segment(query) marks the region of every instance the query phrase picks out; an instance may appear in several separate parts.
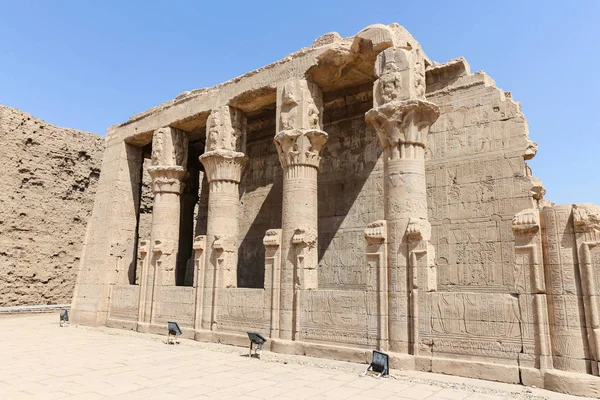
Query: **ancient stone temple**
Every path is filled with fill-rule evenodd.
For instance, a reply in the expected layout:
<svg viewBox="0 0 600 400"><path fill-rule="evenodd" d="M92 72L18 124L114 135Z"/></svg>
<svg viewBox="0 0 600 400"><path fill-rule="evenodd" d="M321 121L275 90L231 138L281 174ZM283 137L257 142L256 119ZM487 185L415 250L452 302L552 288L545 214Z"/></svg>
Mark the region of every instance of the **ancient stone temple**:
<svg viewBox="0 0 600 400"><path fill-rule="evenodd" d="M246 331L257 331L269 338L267 346L271 351L366 362L375 348L389 353L393 367L446 373L530 385L584 395L599 395L600 315L600 208L592 204L555 205L544 199L545 190L526 163L537 151L518 103L483 72L472 73L463 57L441 63L432 62L411 35L400 25L371 25L349 39L332 32L284 59L217 86L189 92L108 129L101 178L86 237L72 308L75 322L166 334L166 321L177 321L188 338L247 346ZM139 209L142 195L153 199L152 215ZM152 193L142 193L143 175L152 178Z"/></svg>

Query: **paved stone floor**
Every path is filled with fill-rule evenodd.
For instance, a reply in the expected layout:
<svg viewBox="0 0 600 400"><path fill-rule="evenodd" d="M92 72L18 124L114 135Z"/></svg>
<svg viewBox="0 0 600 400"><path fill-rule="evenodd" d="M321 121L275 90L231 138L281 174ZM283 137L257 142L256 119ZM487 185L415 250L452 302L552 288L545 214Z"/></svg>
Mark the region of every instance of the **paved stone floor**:
<svg viewBox="0 0 600 400"><path fill-rule="evenodd" d="M0 316L0 399L180 399L413 399L446 400L545 399L558 400L582 398L559 394L539 389L425 373L393 371L391 378L381 379L358 376L367 366L302 357L281 355L265 352L260 360L248 357L244 348L181 340L179 345L167 345L163 337L105 328L93 328L72 326L63 328L58 327L58 314L49 314Z"/></svg>

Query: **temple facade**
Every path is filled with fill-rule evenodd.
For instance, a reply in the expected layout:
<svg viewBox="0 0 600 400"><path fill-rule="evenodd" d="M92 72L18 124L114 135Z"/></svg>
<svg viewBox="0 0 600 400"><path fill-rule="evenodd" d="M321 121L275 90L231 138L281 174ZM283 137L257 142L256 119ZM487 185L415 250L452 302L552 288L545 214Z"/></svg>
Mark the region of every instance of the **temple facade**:
<svg viewBox="0 0 600 400"><path fill-rule="evenodd" d="M590 204L556 205L544 199L545 190L526 163L536 155L537 145L529 140L527 123L518 104L483 72L472 73L462 57L440 64L430 60L418 42L400 25L371 25L349 39L332 32L284 59L214 87L191 91L108 129L99 185L87 232L72 305L72 320L78 324L99 325L166 334L166 321L177 321L188 338L247 346L246 331L256 331L269 338L266 347L272 351L363 362L369 362L373 348L388 352L394 368L436 372L536 386L579 395L600 396L600 284L600 207ZM152 212L140 210L142 196L152 196ZM151 180L151 193L144 193L144 176Z"/></svg>

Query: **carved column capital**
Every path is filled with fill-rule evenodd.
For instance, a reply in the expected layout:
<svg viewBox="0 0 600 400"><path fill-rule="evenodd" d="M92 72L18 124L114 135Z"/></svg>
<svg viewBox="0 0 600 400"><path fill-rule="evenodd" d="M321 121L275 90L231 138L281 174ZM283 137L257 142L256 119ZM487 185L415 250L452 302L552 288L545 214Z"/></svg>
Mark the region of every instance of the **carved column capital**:
<svg viewBox="0 0 600 400"><path fill-rule="evenodd" d="M328 138L328 134L321 130L322 122L322 94L320 88L312 82L302 79L289 81L278 87L277 96L277 121L275 141L281 165L284 169L289 166L302 165L313 167L318 169L321 151Z"/></svg>
<svg viewBox="0 0 600 400"><path fill-rule="evenodd" d="M165 127L155 130L153 135L152 148L152 164L148 170L153 182L153 193L173 193L180 194L183 188L182 181L184 177L187 164L188 148L188 139L185 132L171 127Z"/></svg>
<svg viewBox="0 0 600 400"><path fill-rule="evenodd" d="M279 132L275 137L275 143L278 153L280 162L283 168L294 165L304 165L313 167L319 169L320 158L321 151L328 138L327 132L319 130L307 130L293 129Z"/></svg>
<svg viewBox="0 0 600 400"><path fill-rule="evenodd" d="M180 166L149 166L148 172L152 179L153 189L153 193L173 193L180 194L183 189L183 185L182 181L185 174L184 168Z"/></svg>
<svg viewBox="0 0 600 400"><path fill-rule="evenodd" d="M392 47L385 50L378 55L375 65L375 74L378 78L374 86L374 108L366 113L366 121L376 130L381 146L388 159L424 159L424 151L430 126L436 121L439 115L439 107L425 100L425 78L424 59L420 49L410 50Z"/></svg>
<svg viewBox="0 0 600 400"><path fill-rule="evenodd" d="M213 150L205 153L198 158L204 166L207 175L207 179L209 183L220 181L225 181L237 183L240 182L243 170L247 162L247 158L244 153L225 150Z"/></svg>
<svg viewBox="0 0 600 400"><path fill-rule="evenodd" d="M424 152L430 127L437 119L439 115L439 107L427 101L416 99L401 101L393 101L372 109L365 114L366 120L375 129L379 139L381 147L384 151L388 159L409 158L424 158Z"/></svg>
<svg viewBox="0 0 600 400"><path fill-rule="evenodd" d="M217 182L230 182L239 183L244 167L247 162L247 157L245 156L246 130L247 120L246 116L241 110L225 105L212 110L207 122L206 133L207 137L206 142L206 152L202 155L199 158L205 168L207 174L207 178L210 183Z"/></svg>

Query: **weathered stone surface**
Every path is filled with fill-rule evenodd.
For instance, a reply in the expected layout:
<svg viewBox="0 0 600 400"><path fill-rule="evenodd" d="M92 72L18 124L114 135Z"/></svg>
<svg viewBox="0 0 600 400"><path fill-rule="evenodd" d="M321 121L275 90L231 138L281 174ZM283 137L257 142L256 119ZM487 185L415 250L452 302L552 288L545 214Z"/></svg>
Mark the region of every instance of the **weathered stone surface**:
<svg viewBox="0 0 600 400"><path fill-rule="evenodd" d="M102 136L54 126L16 109L0 105L0 226L0 306L20 305L61 304L70 303L77 274L85 232L86 223L91 213L100 173L100 162L104 148Z"/></svg>
<svg viewBox="0 0 600 400"><path fill-rule="evenodd" d="M463 57L443 63L431 63L417 41L401 26L375 24L344 40L333 32L317 39L313 45L270 65L215 87L192 91L109 129L103 171L73 304L73 319L82 323L125 327L144 332L162 332L169 317L180 322L187 337L239 345L246 343L245 331L256 330L271 337L267 345L272 351L364 361L370 347L390 352L392 366L534 385L574 393L595 393L577 386L580 378L597 387L600 373L600 208L592 204L554 205L544 198L546 190L526 163L537 153L519 104L482 72L473 73ZM146 242L149 214L139 200L147 198L141 168L150 151L155 164L147 168L154 179L152 242ZM185 265L184 279L162 279L160 274ZM174 146L165 146L164 133L171 132Z"/></svg>

